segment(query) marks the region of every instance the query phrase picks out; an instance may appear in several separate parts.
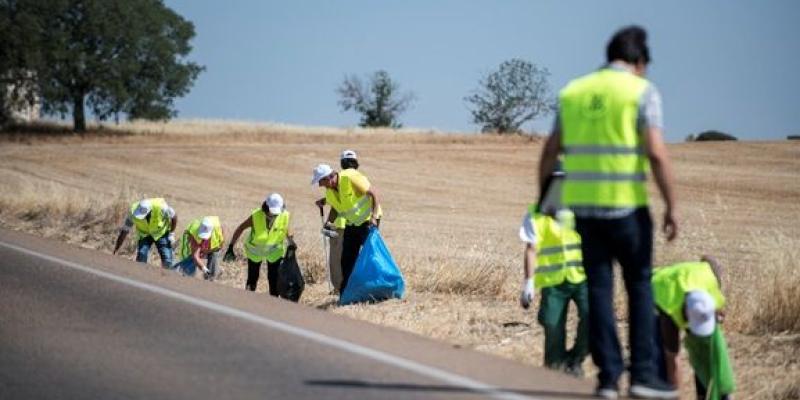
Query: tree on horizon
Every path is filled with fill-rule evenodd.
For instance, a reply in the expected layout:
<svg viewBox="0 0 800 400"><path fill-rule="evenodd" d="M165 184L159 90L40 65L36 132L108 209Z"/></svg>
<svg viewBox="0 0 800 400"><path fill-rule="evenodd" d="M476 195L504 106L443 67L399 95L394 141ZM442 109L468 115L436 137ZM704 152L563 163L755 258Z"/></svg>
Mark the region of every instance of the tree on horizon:
<svg viewBox="0 0 800 400"><path fill-rule="evenodd" d="M340 98L338 103L342 111L354 110L361 115L360 127L386 127L399 128L403 126L399 121L399 115L406 111L415 99L415 95L410 92L400 93L399 84L391 78L387 72L382 69L373 73L366 85L359 77L352 75L346 77L336 91Z"/></svg>
<svg viewBox="0 0 800 400"><path fill-rule="evenodd" d="M521 59L512 59L501 63L498 69L483 77L479 83L479 87L464 99L471 111L473 122L481 126L482 132L511 133L520 132L523 124L539 117L546 116L554 110L556 103L548 82L550 73L547 69Z"/></svg>
<svg viewBox="0 0 800 400"><path fill-rule="evenodd" d="M194 25L163 4L162 0L0 0L0 62L0 74L10 86L31 88L41 101L44 114L64 116L71 113L74 132L86 131L86 107L101 121L126 115L128 119L166 120L175 116L174 99L186 95L203 67L186 59L192 48L189 42L195 35Z"/></svg>

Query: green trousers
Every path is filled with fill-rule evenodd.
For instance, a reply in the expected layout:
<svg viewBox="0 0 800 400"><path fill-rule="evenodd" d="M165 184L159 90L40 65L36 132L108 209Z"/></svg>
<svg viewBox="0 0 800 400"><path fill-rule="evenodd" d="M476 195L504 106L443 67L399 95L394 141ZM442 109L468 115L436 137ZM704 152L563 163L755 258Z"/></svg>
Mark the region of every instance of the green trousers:
<svg viewBox="0 0 800 400"><path fill-rule="evenodd" d="M579 366L589 353L588 336L588 290L586 281L579 284L574 284L566 281L556 286L546 287L541 290L541 303L537 319L544 329L545 336L544 355L544 363L546 367L554 369L561 369L562 367ZM579 321L575 341L571 349L567 350L566 345L566 327L568 307L570 300L574 302L578 311Z"/></svg>

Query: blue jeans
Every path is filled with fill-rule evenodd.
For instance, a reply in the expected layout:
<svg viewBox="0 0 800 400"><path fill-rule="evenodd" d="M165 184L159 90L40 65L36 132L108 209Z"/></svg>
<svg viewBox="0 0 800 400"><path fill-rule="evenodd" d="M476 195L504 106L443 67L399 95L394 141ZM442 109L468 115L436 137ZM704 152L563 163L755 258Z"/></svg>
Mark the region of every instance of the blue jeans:
<svg viewBox="0 0 800 400"><path fill-rule="evenodd" d="M616 385L624 369L622 351L617 333L613 303L613 260L618 261L622 268L623 279L628 297L629 320L630 362L631 381L637 383L649 383L657 379L654 335L655 319L651 285L653 237L653 225L648 208L640 208L626 217L613 219L576 218L576 228L582 239L583 264L587 276L589 292L589 315L590 349L594 363L600 370L598 377L601 386Z"/></svg>
<svg viewBox="0 0 800 400"><path fill-rule="evenodd" d="M190 255L182 260L178 263L171 267L184 274L184 275L193 276L197 270L197 266L192 256ZM211 277L217 274L216 273L218 262L218 251L213 251L208 254L206 259L207 261L207 267L211 273Z"/></svg>
<svg viewBox="0 0 800 400"><path fill-rule="evenodd" d="M165 233L162 237L155 241L151 236L145 236L139 239L137 246L137 253L136 262L147 263L148 258L151 246L155 243L158 252L161 259L162 265L163 267L168 268L172 265L173 255L173 251L168 238L168 233Z"/></svg>

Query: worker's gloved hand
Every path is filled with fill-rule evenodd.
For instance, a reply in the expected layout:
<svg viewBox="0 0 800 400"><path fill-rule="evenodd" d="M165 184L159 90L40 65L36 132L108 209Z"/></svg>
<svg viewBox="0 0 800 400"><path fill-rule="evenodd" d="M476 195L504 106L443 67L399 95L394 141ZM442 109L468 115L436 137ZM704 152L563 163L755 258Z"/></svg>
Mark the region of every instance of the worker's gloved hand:
<svg viewBox="0 0 800 400"><path fill-rule="evenodd" d="M326 205L326 200L324 197L315 201L316 206L319 208L320 208Z"/></svg>
<svg viewBox="0 0 800 400"><path fill-rule="evenodd" d="M206 279L211 275L211 271L205 266L204 265L201 269L203 273L204 278L206 278Z"/></svg>
<svg viewBox="0 0 800 400"><path fill-rule="evenodd" d="M226 252L223 258L223 260L227 262L231 262L236 260L236 257L234 253L233 247L232 245L228 247Z"/></svg>
<svg viewBox="0 0 800 400"><path fill-rule="evenodd" d="M175 243L175 236L174 232L170 232L168 235L168 240L170 247L174 247Z"/></svg>
<svg viewBox="0 0 800 400"><path fill-rule="evenodd" d="M520 298L520 304L524 309L528 309L533 301L534 297L534 282L533 278L529 278L524 281L522 287Z"/></svg>

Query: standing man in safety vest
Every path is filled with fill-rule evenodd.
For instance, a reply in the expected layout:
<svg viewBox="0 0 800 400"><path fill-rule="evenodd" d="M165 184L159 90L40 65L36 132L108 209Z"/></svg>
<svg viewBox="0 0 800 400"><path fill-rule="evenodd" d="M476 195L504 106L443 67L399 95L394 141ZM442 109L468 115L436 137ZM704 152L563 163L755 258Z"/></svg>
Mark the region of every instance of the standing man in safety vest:
<svg viewBox="0 0 800 400"><path fill-rule="evenodd" d="M696 392L699 399L725 400L729 398L735 389L735 381L722 328L716 323L722 321L725 299L722 293L719 278L721 272L718 263L712 257L704 256L700 262L684 262L656 269L653 274L652 281L654 300L659 315L660 339L662 345L666 378L678 387L681 375L678 366L678 355L680 348L680 331L686 331L684 342L695 376Z"/></svg>
<svg viewBox="0 0 800 400"><path fill-rule="evenodd" d="M533 301L535 289L541 290L541 303L537 319L544 329L545 338L544 351L544 363L547 368L564 371L579 378L583 376L582 363L589 352L587 319L588 315L588 294L586 280L582 265L581 240L574 228L574 215L570 210L551 205L543 205L541 200L538 204L532 204L524 218L519 233L520 239L526 244L524 256L524 280L520 302L522 307L527 309ZM579 320L575 342L570 350L566 350L566 327L568 306L570 301L574 302L578 312ZM563 172L558 171L553 174L553 182L547 185L552 189L558 189Z"/></svg>
<svg viewBox="0 0 800 400"><path fill-rule="evenodd" d="M250 233L244 245L245 251L248 261L248 275L245 288L250 291L256 291L262 263L266 260L267 266L268 291L271 296L278 297L278 269L286 253L287 247L287 241L292 242L292 235L290 231L290 214L286 209L282 196L277 193L272 193L265 199L260 208L254 209L249 217L244 220L236 229L224 257L224 261L235 261L235 256L233 247L245 229L250 229Z"/></svg>
<svg viewBox="0 0 800 400"><path fill-rule="evenodd" d="M172 247L175 240L174 232L177 225L177 216L174 210L166 202L163 198L150 198L132 203L128 214L117 238L113 254L116 254L124 241L131 228L135 227L137 234L137 262L146 263L151 246L155 244L164 268L172 267L173 253Z"/></svg>
<svg viewBox="0 0 800 400"><path fill-rule="evenodd" d="M369 227L377 225L375 218L379 203L375 191L366 176L354 169L347 169L337 172L326 164L320 164L313 169L312 184L326 188L325 197L326 203L332 207L328 217L328 222L333 223L338 216L344 218L346 224L343 236L343 245L341 261L342 273L342 282L340 293L344 292L361 248L369 234Z"/></svg>
<svg viewBox="0 0 800 400"><path fill-rule="evenodd" d="M182 235L179 256L180 262L173 267L185 274L192 277L198 267L203 273L204 280L212 280L219 275L218 254L224 242L224 232L218 216L208 216L191 221ZM206 262L201 261L205 258Z"/></svg>
<svg viewBox="0 0 800 400"><path fill-rule="evenodd" d="M644 29L633 25L618 31L609 42L606 52L608 64L599 70L572 81L560 92L558 112L552 133L544 146L539 170L540 182L552 172L559 154L563 153L566 176L562 194L563 204L575 213L577 230L582 240L583 263L588 280L590 312L590 348L593 359L600 371L596 395L605 398L618 398L618 381L625 367L616 328L616 321L613 306L613 260L621 264L628 298L629 316L631 395L640 398L675 398L678 394L674 387L658 377L655 367L656 350L653 345L654 321L651 285L653 226L649 211L646 178L651 167L658 187L665 203L664 231L671 242L677 235L671 168L662 137L663 126L660 94L644 77L650 58Z"/></svg>

